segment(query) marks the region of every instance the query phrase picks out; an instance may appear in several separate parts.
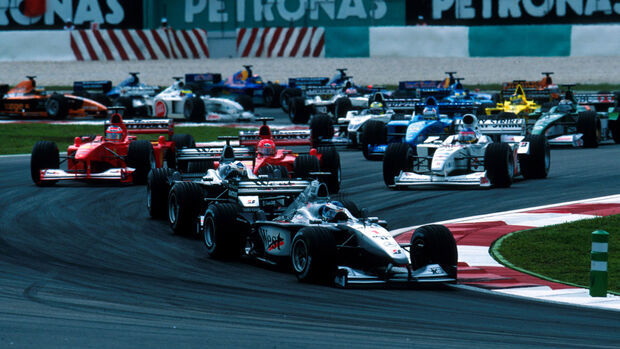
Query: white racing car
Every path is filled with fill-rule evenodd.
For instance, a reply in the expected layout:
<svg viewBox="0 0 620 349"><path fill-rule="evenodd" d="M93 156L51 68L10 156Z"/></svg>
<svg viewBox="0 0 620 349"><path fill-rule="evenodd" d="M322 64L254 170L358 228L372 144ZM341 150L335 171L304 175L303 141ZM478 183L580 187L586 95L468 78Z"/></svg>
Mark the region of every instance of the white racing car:
<svg viewBox="0 0 620 349"><path fill-rule="evenodd" d="M516 176L522 175L525 179L546 177L550 168L550 148L547 139L542 135L526 135L526 119L486 119L479 122L473 114L466 114L461 122L457 122L460 132L456 135L452 135L443 140L438 137L430 137L423 143L414 148L404 143L393 143L388 146L383 161L384 184L391 188L426 185L461 185L487 187L509 187Z"/></svg>
<svg viewBox="0 0 620 349"><path fill-rule="evenodd" d="M252 121L254 117L253 113L245 110L239 102L227 98L213 97L206 94L197 93L191 89L187 89L181 77L175 77L176 82L153 98L153 108L155 117L164 118L185 119L198 122L225 122ZM186 80L192 76L192 82L196 82L195 74L186 74ZM210 74L198 74L207 80ZM250 96L238 96L240 98Z"/></svg>
<svg viewBox="0 0 620 349"><path fill-rule="evenodd" d="M418 228L413 235L410 244L399 245L385 228L386 222L374 217L368 217L351 202L346 200L340 202L329 199L326 185L313 181L302 189L299 182L259 180L247 181L229 187L229 196L235 200L221 200L211 203L200 219L200 228L208 254L215 259L237 258L243 255L270 264L291 264L299 281L334 284L343 287L355 284L363 284L397 282L424 283L456 283L457 269L457 251L454 237L446 227L439 225L431 225Z"/></svg>

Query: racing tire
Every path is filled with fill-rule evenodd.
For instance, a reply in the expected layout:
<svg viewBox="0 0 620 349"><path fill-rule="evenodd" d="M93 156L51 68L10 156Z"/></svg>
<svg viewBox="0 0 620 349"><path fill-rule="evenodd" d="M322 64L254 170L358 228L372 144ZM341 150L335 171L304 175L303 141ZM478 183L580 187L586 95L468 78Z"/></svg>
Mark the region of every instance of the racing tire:
<svg viewBox="0 0 620 349"><path fill-rule="evenodd" d="M310 128L312 147L316 148L317 147L326 140L331 140L334 136L334 130L332 118L327 115L316 115L311 118L310 123Z"/></svg>
<svg viewBox="0 0 620 349"><path fill-rule="evenodd" d="M259 168L256 175L262 176L261 175L265 176L269 179L289 179L289 173L286 167L282 165L274 165L268 164Z"/></svg>
<svg viewBox="0 0 620 349"><path fill-rule="evenodd" d="M263 92L263 102L265 107L276 108L280 106L280 95L284 89L282 85L276 84L272 84L270 83L264 87Z"/></svg>
<svg viewBox="0 0 620 349"><path fill-rule="evenodd" d="M244 111L254 112L255 108L253 101L251 96L244 94L240 95L238 95L235 99L235 101L241 105Z"/></svg>
<svg viewBox="0 0 620 349"><path fill-rule="evenodd" d="M132 101L130 97L125 97L121 96L121 97L116 98L113 104L116 106L124 107L124 112L123 110L122 115L127 117L132 116L134 116L134 112L133 105Z"/></svg>
<svg viewBox="0 0 620 349"><path fill-rule="evenodd" d="M60 167L59 152L56 142L46 141L38 141L33 147L31 155L30 167L31 169L31 177L34 183L38 186L44 187L45 186L50 186L56 183L58 181L42 181L40 178L40 171L44 169L57 169Z"/></svg>
<svg viewBox="0 0 620 349"><path fill-rule="evenodd" d="M177 169L181 172L187 172L187 167L188 165L186 161L182 163L177 163L176 158L176 151L185 148L195 148L195 141L192 135L188 134L174 134L170 139L175 145L175 150L168 149L166 153L166 159L167 167Z"/></svg>
<svg viewBox="0 0 620 349"><path fill-rule="evenodd" d="M306 154L302 154L295 158L294 165L294 174L295 178L308 179L311 172L316 172L320 171L320 163L317 157L310 155Z"/></svg>
<svg viewBox="0 0 620 349"><path fill-rule="evenodd" d="M328 172L331 174L321 180L327 185L330 194L335 194L339 192L341 181L341 165L339 153L337 151L332 145L327 147L320 147L316 150L321 154L320 166L322 172Z"/></svg>
<svg viewBox="0 0 620 349"><path fill-rule="evenodd" d="M503 111L495 115L494 119L500 120L504 120L515 119L519 117L514 113L512 112L503 112Z"/></svg>
<svg viewBox="0 0 620 349"><path fill-rule="evenodd" d="M201 122L205 121L205 116L206 114L204 101L198 96L193 96L186 99L184 103L183 109L183 113L185 118L195 122Z"/></svg>
<svg viewBox="0 0 620 349"><path fill-rule="evenodd" d="M334 282L337 269L336 261L337 249L333 231L329 229L321 227L305 227L295 234L291 246L291 260L294 272L297 278L301 282L326 284Z"/></svg>
<svg viewBox="0 0 620 349"><path fill-rule="evenodd" d="M135 168L135 170L132 175L134 184L145 184L147 181L148 174L150 170L156 168L155 158L152 144L146 140L137 140L130 143L129 146L126 161L127 166Z"/></svg>
<svg viewBox="0 0 620 349"><path fill-rule="evenodd" d="M410 253L414 269L418 269L426 266L430 264L439 264L450 277L456 280L457 276L457 269L458 257L457 246L453 235L448 228L442 225L426 225L416 229L411 238Z"/></svg>
<svg viewBox="0 0 620 349"><path fill-rule="evenodd" d="M216 259L231 259L240 257L243 252L244 244L244 239L247 235L248 231L247 226L237 221L237 216L240 210L238 204L228 203L215 203L208 206L205 216L204 224L204 228L202 232L203 241L210 257Z"/></svg>
<svg viewBox="0 0 620 349"><path fill-rule="evenodd" d="M198 233L196 226L198 215L205 209L203 191L201 187L198 183L190 182L177 182L172 187L169 193L167 202L168 204L168 219L170 226L175 234L191 236Z"/></svg>
<svg viewBox="0 0 620 349"><path fill-rule="evenodd" d="M612 137L614 141L616 144L620 144L620 120L609 120L609 127L611 131ZM618 109L617 106L616 109Z"/></svg>
<svg viewBox="0 0 620 349"><path fill-rule="evenodd" d="M512 183L514 172L514 159L512 151L508 143L490 143L485 150L485 155L484 162L488 178L494 187L505 188L510 187Z"/></svg>
<svg viewBox="0 0 620 349"><path fill-rule="evenodd" d="M69 108L68 101L65 96L55 93L50 96L46 102L45 109L48 116L56 120L62 120L67 118L69 112Z"/></svg>
<svg viewBox="0 0 620 349"><path fill-rule="evenodd" d="M305 106L305 101L303 97L293 97L289 100L290 104L288 114L290 119L292 123L297 124L303 124L307 123L310 118L310 112L309 108Z"/></svg>
<svg viewBox="0 0 620 349"><path fill-rule="evenodd" d="M578 115L577 124L577 132L583 134L582 138L584 143L584 147L589 148L596 148L599 146L601 139L601 123L596 112L592 111L588 111L584 112L580 112Z"/></svg>
<svg viewBox="0 0 620 349"><path fill-rule="evenodd" d="M384 182L389 188L393 188L395 181L395 177L399 175L402 171L411 172L413 168L413 158L416 154L416 151L412 147L405 143L392 143L387 148L383 160L383 174Z"/></svg>
<svg viewBox="0 0 620 349"><path fill-rule="evenodd" d="M521 173L525 179L541 179L547 177L550 167L550 146L547 139L544 135L528 135L524 140L525 142L529 142L529 150L530 154L522 154L518 156L521 172Z"/></svg>
<svg viewBox="0 0 620 349"><path fill-rule="evenodd" d="M293 97L297 97L302 95L302 93L300 89L294 88L284 88L280 94L280 105L282 109L285 113L289 113L290 107L290 101Z"/></svg>
<svg viewBox="0 0 620 349"><path fill-rule="evenodd" d="M385 123L377 120L370 120L365 123L363 131L360 135L360 139L363 153L364 157L368 160L374 161L378 161L382 159L382 155L371 155L368 148L370 145L387 144L387 129Z"/></svg>
<svg viewBox="0 0 620 349"><path fill-rule="evenodd" d="M339 97L335 102L335 109L334 113L336 119L346 117L348 111L352 110L353 108L351 101L348 97Z"/></svg>
<svg viewBox="0 0 620 349"><path fill-rule="evenodd" d="M167 219L167 206L168 196L171 186L170 179L174 171L169 168L155 168L150 171L147 180L147 208L151 217L155 219Z"/></svg>

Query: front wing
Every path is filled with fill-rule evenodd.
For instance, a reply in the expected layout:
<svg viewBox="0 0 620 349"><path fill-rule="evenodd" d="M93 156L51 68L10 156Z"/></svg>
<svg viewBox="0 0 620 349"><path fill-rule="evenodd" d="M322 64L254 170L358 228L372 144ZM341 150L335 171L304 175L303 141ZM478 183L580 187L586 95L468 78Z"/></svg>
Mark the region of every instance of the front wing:
<svg viewBox="0 0 620 349"><path fill-rule="evenodd" d="M113 168L106 171L97 173L77 172L70 172L60 169L44 169L40 171L40 179L43 181L72 180L86 180L90 179L103 180L117 180L121 182L132 182L132 173L136 170L133 168L127 167L125 168Z"/></svg>
<svg viewBox="0 0 620 349"><path fill-rule="evenodd" d="M455 278L451 276L437 264L431 264L415 270L402 266L390 266L386 272L385 276L381 276L371 275L360 270L344 266L338 266L337 273L335 279L335 284L340 287L345 287L357 285L365 285L389 283L441 283L456 282Z"/></svg>
<svg viewBox="0 0 620 349"><path fill-rule="evenodd" d="M483 172L475 172L468 174L451 176L447 176L435 174L420 174L412 172L403 172L398 176L395 177L395 182L393 186L398 187L418 186L429 185L442 185L467 186L490 187L491 183L488 178L485 171Z"/></svg>

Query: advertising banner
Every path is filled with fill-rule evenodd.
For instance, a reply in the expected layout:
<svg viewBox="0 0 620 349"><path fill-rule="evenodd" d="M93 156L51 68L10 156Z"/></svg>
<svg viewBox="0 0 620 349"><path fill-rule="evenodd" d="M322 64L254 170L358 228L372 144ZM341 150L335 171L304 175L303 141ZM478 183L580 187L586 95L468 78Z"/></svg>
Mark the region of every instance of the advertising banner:
<svg viewBox="0 0 620 349"><path fill-rule="evenodd" d="M429 0L425 1L407 1L406 20L407 25L496 25L519 24L575 24L620 22L620 0Z"/></svg>
<svg viewBox="0 0 620 349"><path fill-rule="evenodd" d="M147 10L149 21L146 26L157 27L161 18L167 18L169 25L176 29L183 29L199 27L211 31L230 31L239 28L278 27L314 27L337 26L368 26L405 25L405 0L180 0L160 0L152 7Z"/></svg>
<svg viewBox="0 0 620 349"><path fill-rule="evenodd" d="M0 0L0 30L22 30L45 29L62 29L66 26L82 29L89 28L95 22L97 27L110 29L115 28L143 28L143 19L142 1L128 0L47 0L44 14L39 16L31 17L25 14L31 11L25 0Z"/></svg>

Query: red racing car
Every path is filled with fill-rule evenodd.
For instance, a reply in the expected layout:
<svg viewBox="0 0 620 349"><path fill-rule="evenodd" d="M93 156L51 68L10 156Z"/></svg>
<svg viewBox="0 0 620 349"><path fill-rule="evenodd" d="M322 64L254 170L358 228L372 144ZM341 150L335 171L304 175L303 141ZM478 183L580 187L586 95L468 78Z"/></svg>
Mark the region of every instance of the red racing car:
<svg viewBox="0 0 620 349"><path fill-rule="evenodd" d="M110 122L105 123L105 135L75 137L74 143L68 147L66 158L62 160L67 162L67 170L60 169L60 160L59 151L56 143L48 141L39 141L34 145L31 157L31 175L35 185L44 186L52 185L60 180L114 180L124 183L145 184L149 169L163 167L165 161L168 167L175 167L176 163L175 150L181 147L193 147L196 143L191 135L184 134L174 135L174 127L171 120L140 120L124 121L119 113L113 113ZM168 134L168 141L164 135L160 135L156 141L138 140L136 134L164 134Z"/></svg>

